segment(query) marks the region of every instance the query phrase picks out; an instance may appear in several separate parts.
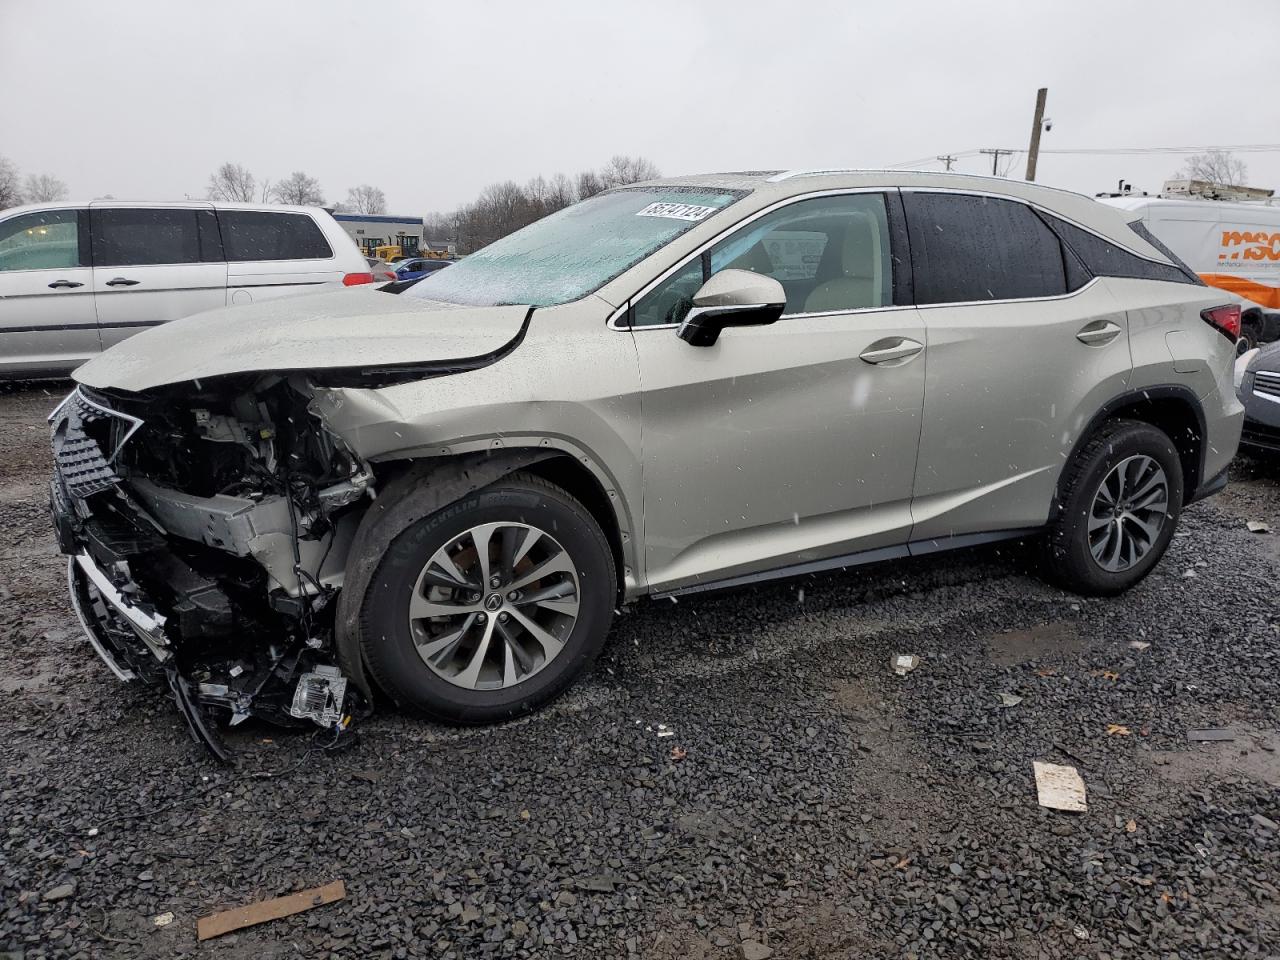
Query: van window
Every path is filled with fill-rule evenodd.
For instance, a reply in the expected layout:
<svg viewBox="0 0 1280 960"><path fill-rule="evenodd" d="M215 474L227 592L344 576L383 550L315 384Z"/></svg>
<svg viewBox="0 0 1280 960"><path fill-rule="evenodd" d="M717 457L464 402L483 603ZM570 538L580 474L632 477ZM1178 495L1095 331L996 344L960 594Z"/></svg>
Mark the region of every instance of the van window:
<svg viewBox="0 0 1280 960"><path fill-rule="evenodd" d="M1068 246L1078 254L1086 266L1094 275L1202 284L1199 278L1179 261L1139 224L1130 226L1141 236L1166 253L1177 265L1159 263L1144 259L1127 251L1099 236L1046 213L1045 219Z"/></svg>
<svg viewBox="0 0 1280 960"><path fill-rule="evenodd" d="M312 218L304 214L261 211L219 210L217 215L221 226L221 234L227 260L234 262L327 259L333 258L333 252L322 231Z"/></svg>
<svg viewBox="0 0 1280 960"><path fill-rule="evenodd" d="M108 208L91 210L93 260L95 266L152 265L194 263L200 262L200 243L195 210L160 208Z"/></svg>
<svg viewBox="0 0 1280 960"><path fill-rule="evenodd" d="M78 212L74 210L35 211L0 222L0 271L55 269L83 266L79 241Z"/></svg>
<svg viewBox="0 0 1280 960"><path fill-rule="evenodd" d="M909 231L916 304L968 302L1057 296L1068 292L1067 271L1062 244L1029 206L1015 201L964 194L940 194L905 191L903 197ZM1082 279L1079 270L1072 270L1074 282Z"/></svg>

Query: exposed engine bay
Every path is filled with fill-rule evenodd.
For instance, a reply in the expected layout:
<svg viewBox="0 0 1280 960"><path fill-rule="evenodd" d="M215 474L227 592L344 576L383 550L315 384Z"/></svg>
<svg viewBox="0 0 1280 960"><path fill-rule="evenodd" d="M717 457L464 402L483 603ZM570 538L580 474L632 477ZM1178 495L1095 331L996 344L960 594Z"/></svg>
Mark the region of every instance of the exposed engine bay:
<svg viewBox="0 0 1280 960"><path fill-rule="evenodd" d="M60 550L69 556L69 587L76 611L93 646L118 678L168 687L197 739L223 760L229 757L212 721L220 713L234 725L251 716L286 725L314 723L340 736L367 704L335 664L334 616L349 549L361 514L376 494L374 472L324 422L313 406L313 387L304 375L250 375L202 386L199 381L138 394L78 388L50 415L55 471L50 502Z"/></svg>

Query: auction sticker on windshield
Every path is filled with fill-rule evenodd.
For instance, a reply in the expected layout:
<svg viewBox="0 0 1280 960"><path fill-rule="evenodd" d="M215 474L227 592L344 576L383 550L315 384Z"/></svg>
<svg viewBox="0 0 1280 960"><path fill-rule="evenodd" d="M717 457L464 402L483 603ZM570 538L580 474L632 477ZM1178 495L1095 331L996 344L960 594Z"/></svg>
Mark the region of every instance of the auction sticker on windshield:
<svg viewBox="0 0 1280 960"><path fill-rule="evenodd" d="M654 202L637 212L635 216L668 218L689 221L700 221L715 212L718 208L693 204L666 202Z"/></svg>

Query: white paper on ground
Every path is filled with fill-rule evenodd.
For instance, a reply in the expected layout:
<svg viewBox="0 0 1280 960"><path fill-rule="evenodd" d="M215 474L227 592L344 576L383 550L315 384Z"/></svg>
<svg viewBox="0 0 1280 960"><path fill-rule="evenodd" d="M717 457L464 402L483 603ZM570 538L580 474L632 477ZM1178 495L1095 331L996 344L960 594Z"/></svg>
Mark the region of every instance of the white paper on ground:
<svg viewBox="0 0 1280 960"><path fill-rule="evenodd" d="M1039 804L1044 807L1074 812L1086 812L1086 795L1085 784L1076 769L1072 767L1033 761Z"/></svg>

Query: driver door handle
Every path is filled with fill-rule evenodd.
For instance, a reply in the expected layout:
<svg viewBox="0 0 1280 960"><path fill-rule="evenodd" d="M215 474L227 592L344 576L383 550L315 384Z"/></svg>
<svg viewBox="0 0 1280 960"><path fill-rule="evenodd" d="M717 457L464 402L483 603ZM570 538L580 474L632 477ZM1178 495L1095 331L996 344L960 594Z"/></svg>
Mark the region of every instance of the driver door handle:
<svg viewBox="0 0 1280 960"><path fill-rule="evenodd" d="M1110 321L1094 321L1083 328L1076 334L1076 338L1082 343L1092 346L1101 346L1109 343L1117 337L1122 331L1121 327Z"/></svg>
<svg viewBox="0 0 1280 960"><path fill-rule="evenodd" d="M138 285L141 281L120 277L116 277L106 282L106 285L111 286L129 286Z"/></svg>
<svg viewBox="0 0 1280 960"><path fill-rule="evenodd" d="M83 283L62 279L48 284L48 287L52 289L64 289L77 288L83 286Z"/></svg>
<svg viewBox="0 0 1280 960"><path fill-rule="evenodd" d="M925 348L922 343L908 338L898 337L890 337L875 342L859 355L862 360L871 364L879 364L908 359L920 353Z"/></svg>

